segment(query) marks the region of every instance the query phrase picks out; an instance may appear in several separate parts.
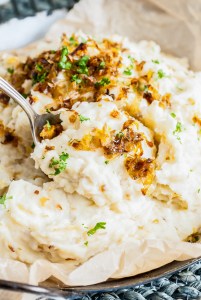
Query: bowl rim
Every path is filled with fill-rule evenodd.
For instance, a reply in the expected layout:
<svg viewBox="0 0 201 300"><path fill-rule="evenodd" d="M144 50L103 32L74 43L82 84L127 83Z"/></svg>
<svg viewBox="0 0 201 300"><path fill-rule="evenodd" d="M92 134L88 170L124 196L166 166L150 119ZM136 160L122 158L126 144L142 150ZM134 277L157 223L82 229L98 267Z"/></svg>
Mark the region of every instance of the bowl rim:
<svg viewBox="0 0 201 300"><path fill-rule="evenodd" d="M92 285L84 286L65 286L61 283L58 282L57 284L51 279L42 283L38 286L25 283L16 282L7 280L0 280L0 289L14 292L18 292L45 296L56 297L65 297L74 298L86 295L87 294L92 294L100 292L109 292L116 291L122 289L132 288L137 286L146 284L151 281L159 279L168 276L172 275L177 272L185 269L198 262L201 262L201 257L197 258L183 261L174 261L159 268L135 276L118 279L113 279L100 283Z"/></svg>

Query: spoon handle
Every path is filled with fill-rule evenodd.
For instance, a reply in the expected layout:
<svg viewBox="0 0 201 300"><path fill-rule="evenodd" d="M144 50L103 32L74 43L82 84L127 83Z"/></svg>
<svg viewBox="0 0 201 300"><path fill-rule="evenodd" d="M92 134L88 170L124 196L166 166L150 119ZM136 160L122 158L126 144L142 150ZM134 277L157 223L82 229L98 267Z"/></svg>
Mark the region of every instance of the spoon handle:
<svg viewBox="0 0 201 300"><path fill-rule="evenodd" d="M6 94L12 98L15 102L20 105L27 115L29 119L31 126L32 132L34 132L34 122L37 116L37 115L27 100L17 91L6 81L1 77L0 78L0 90L1 90Z"/></svg>

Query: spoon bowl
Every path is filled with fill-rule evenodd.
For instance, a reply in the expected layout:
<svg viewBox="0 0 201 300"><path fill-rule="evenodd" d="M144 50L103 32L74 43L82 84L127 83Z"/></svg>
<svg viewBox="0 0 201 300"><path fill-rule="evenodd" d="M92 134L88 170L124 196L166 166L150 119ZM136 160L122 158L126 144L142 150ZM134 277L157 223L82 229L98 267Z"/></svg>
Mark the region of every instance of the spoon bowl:
<svg viewBox="0 0 201 300"><path fill-rule="evenodd" d="M27 115L29 119L32 134L34 143L36 146L36 144L41 142L41 138L40 133L42 132L43 128L47 123L47 121L52 125L56 125L61 123L60 114L55 115L51 113L44 114L40 115L36 113L33 109L31 105L16 89L5 80L1 77L0 78L0 90L1 90L7 95L13 99L16 103L20 105Z"/></svg>

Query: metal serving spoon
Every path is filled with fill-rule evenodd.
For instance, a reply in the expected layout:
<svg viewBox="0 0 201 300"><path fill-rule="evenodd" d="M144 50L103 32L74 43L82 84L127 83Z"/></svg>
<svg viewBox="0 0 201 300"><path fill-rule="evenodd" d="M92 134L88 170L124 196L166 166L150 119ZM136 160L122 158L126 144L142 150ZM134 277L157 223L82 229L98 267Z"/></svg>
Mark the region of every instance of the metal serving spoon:
<svg viewBox="0 0 201 300"><path fill-rule="evenodd" d="M41 139L40 134L43 129L44 125L48 123L46 122L49 121L51 125L55 125L61 123L60 114L54 115L50 113L39 115L35 112L27 100L14 88L10 85L7 81L0 77L0 90L1 90L10 97L21 106L22 109L24 110L28 117L30 122L32 135L33 137L34 144L40 143Z"/></svg>

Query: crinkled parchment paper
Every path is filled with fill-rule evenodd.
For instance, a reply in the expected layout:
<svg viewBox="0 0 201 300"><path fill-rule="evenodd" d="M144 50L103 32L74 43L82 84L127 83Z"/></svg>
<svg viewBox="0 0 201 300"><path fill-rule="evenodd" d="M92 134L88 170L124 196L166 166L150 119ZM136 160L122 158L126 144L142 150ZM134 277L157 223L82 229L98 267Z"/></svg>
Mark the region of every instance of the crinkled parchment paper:
<svg viewBox="0 0 201 300"><path fill-rule="evenodd" d="M144 39L153 40L160 44L163 51L182 57L184 56L188 58L192 68L196 70L201 70L201 0L181 0L177 1L157 0L82 0L67 14L65 19L58 21L50 30L46 36L46 40L50 41L54 40L55 45L60 39L60 35L64 32L70 34L75 31L80 30L94 35L101 34L119 34L124 36L128 36L131 40L138 41ZM29 268L24 264L19 262L8 260L0 260L0 278L17 281L28 282L34 284L45 280L52 275L59 279L67 285L85 285L92 284L107 280L109 278L117 278L129 276L145 272L163 265L175 260L184 260L201 256L201 244L191 244L183 242L177 243L154 239L150 240L135 241L117 247L112 246L107 250L93 257L81 266L77 266L72 262L66 262L66 264L54 264L44 260L38 260ZM28 49L31 51L32 46L28 46L24 51Z"/></svg>

